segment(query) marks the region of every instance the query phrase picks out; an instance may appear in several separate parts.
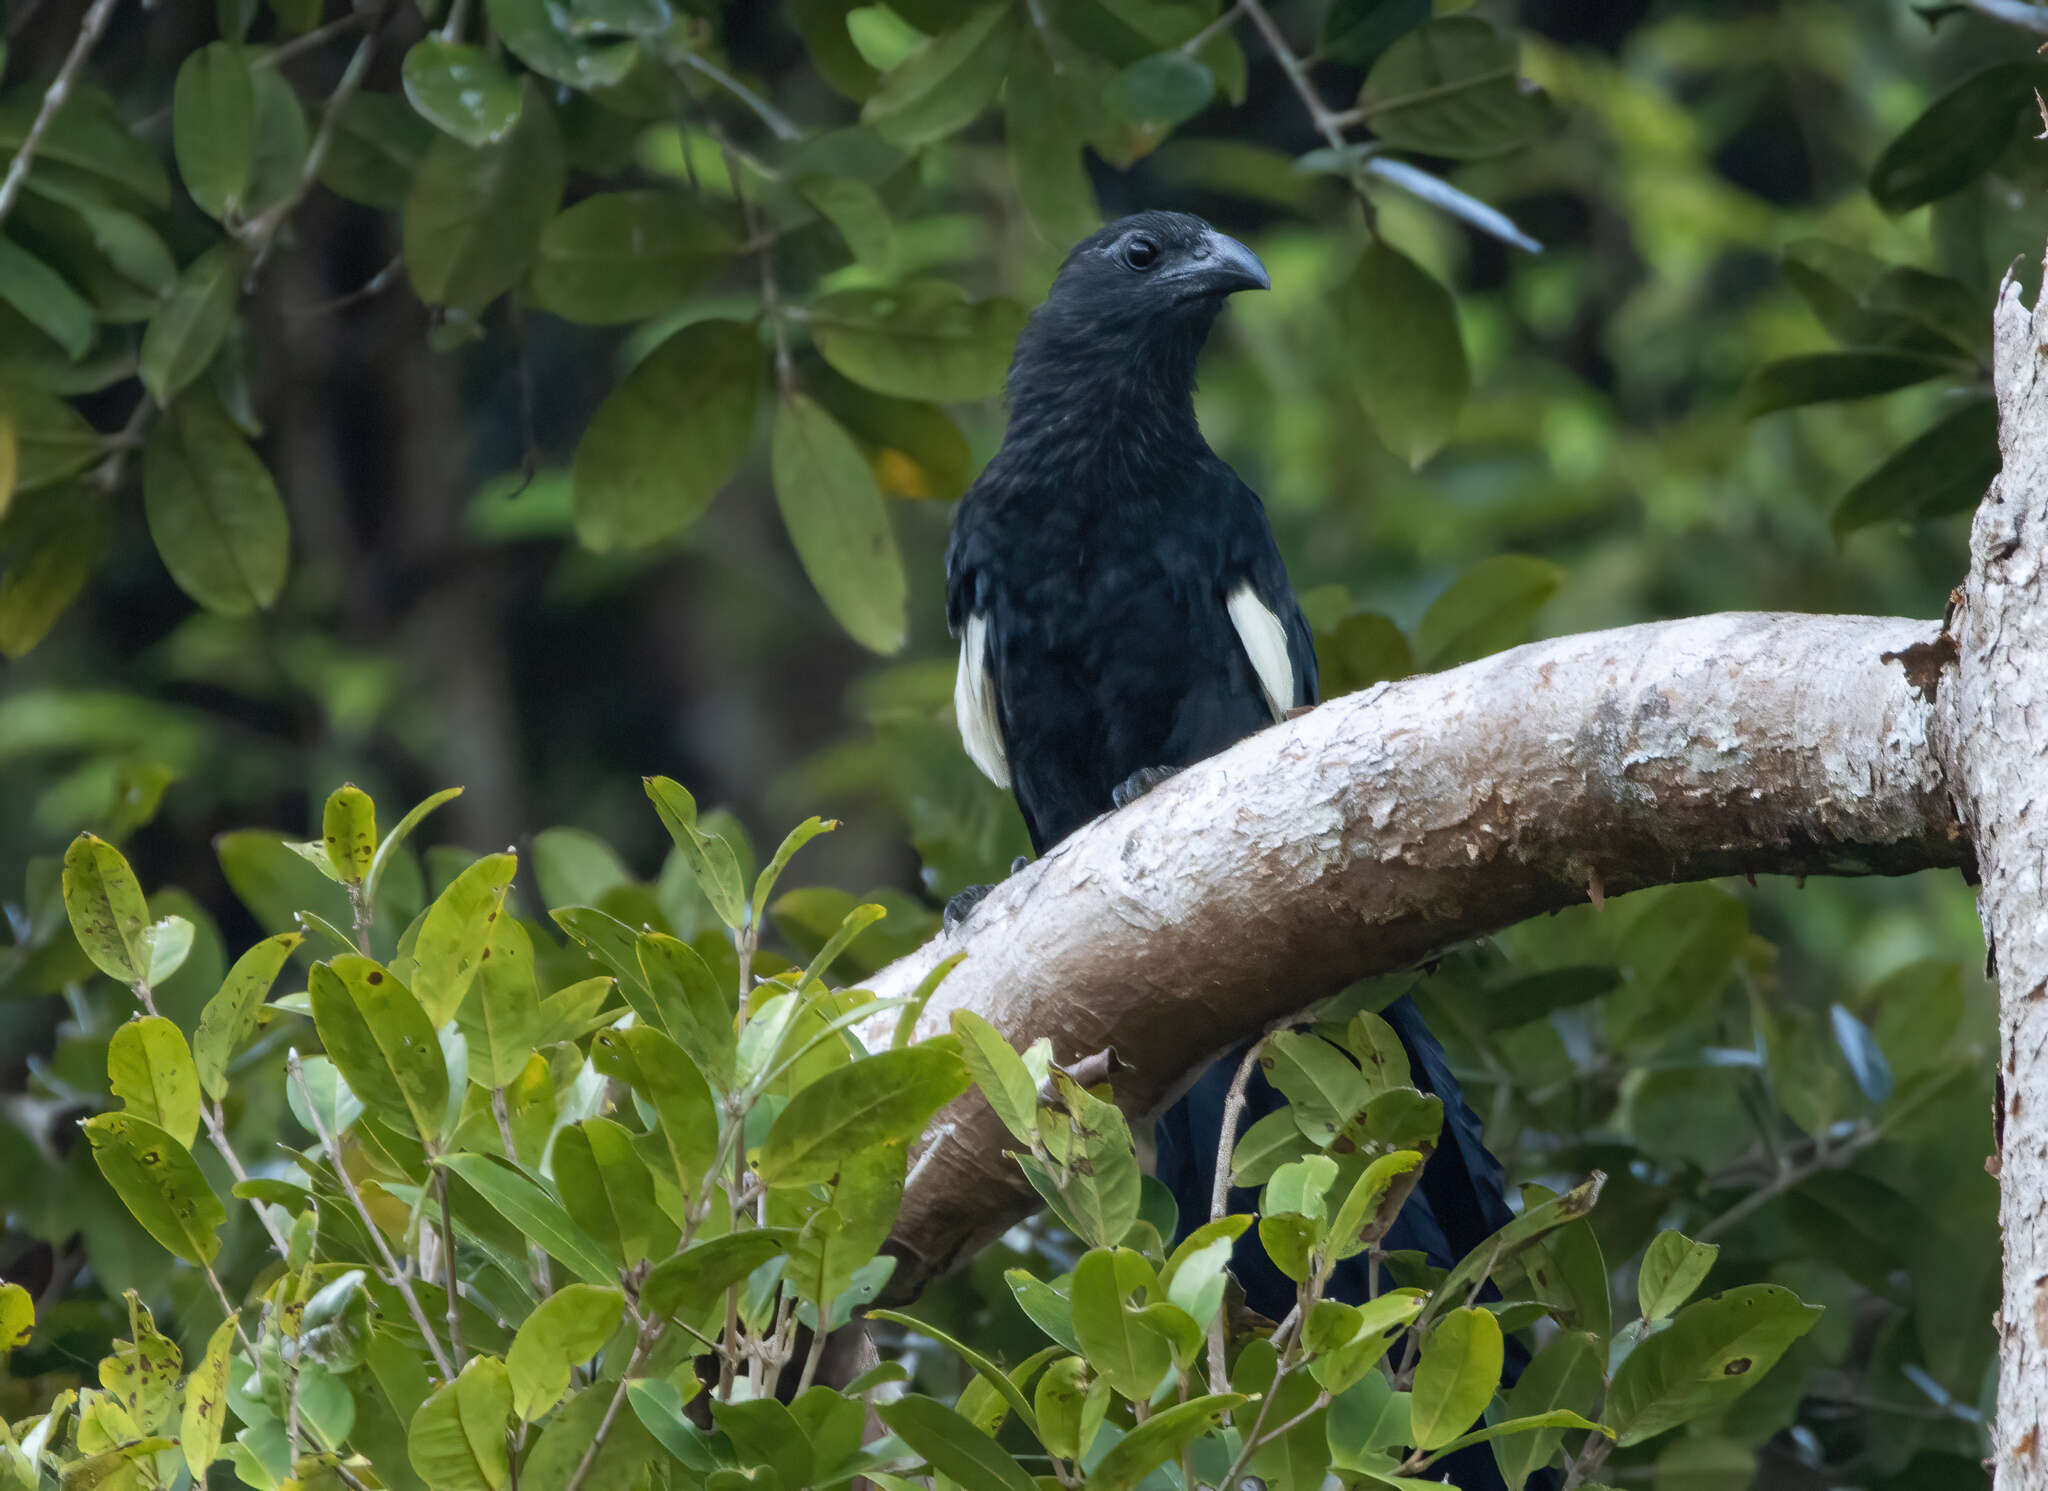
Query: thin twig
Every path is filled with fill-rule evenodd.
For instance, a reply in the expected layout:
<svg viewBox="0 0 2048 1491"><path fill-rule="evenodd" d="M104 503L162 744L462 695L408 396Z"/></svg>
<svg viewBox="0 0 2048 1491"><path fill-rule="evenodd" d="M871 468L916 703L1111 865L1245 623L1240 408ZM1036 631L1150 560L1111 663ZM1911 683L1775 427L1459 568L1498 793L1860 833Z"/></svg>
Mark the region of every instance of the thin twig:
<svg viewBox="0 0 2048 1491"><path fill-rule="evenodd" d="M1198 52L1215 36L1231 28L1245 13L1245 7L1241 2L1231 5L1182 44L1180 50L1183 54L1191 56Z"/></svg>
<svg viewBox="0 0 2048 1491"><path fill-rule="evenodd" d="M320 1119L316 1102L304 1080L302 1066L294 1051L287 1058L288 1075L301 1092L311 1124L327 1153L338 1178L384 1263L393 1286L398 1289L445 1380L452 1381L455 1374L430 1324L409 1277L400 1267L341 1159L334 1139Z"/></svg>
<svg viewBox="0 0 2048 1491"><path fill-rule="evenodd" d="M1348 143L1334 122L1335 116L1316 92L1303 62L1294 52L1260 0L1238 0L1237 8L1250 18L1310 115L1311 121L1332 147L1342 151Z"/></svg>
<svg viewBox="0 0 2048 1491"><path fill-rule="evenodd" d="M108 23L118 0L94 0L82 20L77 38L44 96L37 114L15 155L4 180L0 182L0 223L4 223L24 188L30 167L44 135L67 100L77 76Z"/></svg>
<svg viewBox="0 0 2048 1491"><path fill-rule="evenodd" d="M436 1173L439 1191L443 1280L446 1303L445 1315L448 1331L452 1363L458 1374L465 1362L459 1316L459 1293L452 1216L448 1195L447 1170L439 1169Z"/></svg>
<svg viewBox="0 0 2048 1491"><path fill-rule="evenodd" d="M794 141L804 138L802 129L759 95L723 69L692 51L680 50L672 54L674 60L719 84L757 115L779 140Z"/></svg>
<svg viewBox="0 0 2048 1491"><path fill-rule="evenodd" d="M651 1320L643 1324L634 1348L595 1434L577 1464L564 1491L579 1491L599 1452L624 1401L635 1370L660 1337L663 1327L659 1320Z"/></svg>
<svg viewBox="0 0 2048 1491"><path fill-rule="evenodd" d="M1226 1096L1214 1174L1209 1220L1214 1223L1223 1216L1227 1201L1231 1154L1235 1146L1237 1125L1244 1109L1249 1078L1264 1044L1263 1037L1250 1047L1238 1067ZM1208 1365L1212 1391L1222 1391L1221 1384L1227 1382L1227 1354L1222 1313L1220 1309L1209 1328Z"/></svg>
<svg viewBox="0 0 2048 1491"><path fill-rule="evenodd" d="M446 21L440 32L440 40L451 43L459 41L467 18L468 0L452 0Z"/></svg>
<svg viewBox="0 0 2048 1491"><path fill-rule="evenodd" d="M317 49L334 39L374 23L378 13L371 10L361 10L287 40L258 55L250 62L251 68L275 68Z"/></svg>
<svg viewBox="0 0 2048 1491"><path fill-rule="evenodd" d="M824 1311L820 1309L818 1325L813 1331L811 1342L793 1396L800 1397L812 1385L822 1360L827 1336L824 1326Z"/></svg>
<svg viewBox="0 0 2048 1491"><path fill-rule="evenodd" d="M224 1121L219 1104L201 1104L201 1114L212 1142L238 1184L247 1182L250 1178L226 1136ZM289 1244L271 1218L265 1203L253 1196L248 1200L281 1260L289 1257Z"/></svg>
<svg viewBox="0 0 2048 1491"><path fill-rule="evenodd" d="M1825 1171L1845 1167L1853 1157L1884 1137L1884 1129L1867 1125L1833 1148L1817 1145L1806 1161L1785 1167L1774 1177L1693 1233L1697 1241L1706 1242L1721 1236L1773 1200Z"/></svg>

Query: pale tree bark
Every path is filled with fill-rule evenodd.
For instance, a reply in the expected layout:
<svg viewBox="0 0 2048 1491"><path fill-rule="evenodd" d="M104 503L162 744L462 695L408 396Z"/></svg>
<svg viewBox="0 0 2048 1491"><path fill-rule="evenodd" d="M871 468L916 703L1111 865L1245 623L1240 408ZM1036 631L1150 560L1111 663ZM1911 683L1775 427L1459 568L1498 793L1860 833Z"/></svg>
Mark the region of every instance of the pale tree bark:
<svg viewBox="0 0 2048 1491"><path fill-rule="evenodd" d="M2029 311L2010 277L2002 288L1995 320L1994 367L2004 468L1975 515L1970 567L1952 623L1953 661L1943 676L1939 738L1962 820L1971 838L1981 878L1980 912L2000 991L2001 1037L1994 1168L2000 1173L2004 1292L2000 1314L2001 1374L1995 1437L1995 1485L2001 1491L2048 1489L2048 1218L2048 380L2040 376L2048 350L2048 295Z"/></svg>

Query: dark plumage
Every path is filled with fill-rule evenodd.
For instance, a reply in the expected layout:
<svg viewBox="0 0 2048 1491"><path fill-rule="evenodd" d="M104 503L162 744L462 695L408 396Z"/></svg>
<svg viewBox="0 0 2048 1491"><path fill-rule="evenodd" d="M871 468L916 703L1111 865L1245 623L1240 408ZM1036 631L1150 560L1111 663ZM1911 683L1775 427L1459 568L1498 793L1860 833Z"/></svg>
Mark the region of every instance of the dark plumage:
<svg viewBox="0 0 2048 1491"><path fill-rule="evenodd" d="M947 559L949 625L963 643L956 702L966 748L987 774L1014 792L1039 853L1103 812L1134 773L1189 766L1318 698L1313 641L1293 595L1260 500L1204 442L1192 408L1198 355L1228 294L1269 283L1251 251L1190 215L1148 211L1109 225L1075 247L1019 341L1008 384L1011 414L1004 444L959 505ZM1406 998L1384 1011L1406 1046L1417 1080L1445 1100L1445 1136L1387 1246L1420 1248L1444 1267L1509 1219L1500 1174L1436 1042ZM1230 1063L1213 1068L1159 1124L1159 1175L1179 1200L1184 1230L1206 1218ZM1293 1288L1266 1259L1253 1233L1240 1242L1233 1264L1253 1307L1278 1319L1292 1304ZM1247 1122L1280 1102L1262 1078L1254 1084ZM1332 1292L1365 1297L1362 1269ZM1256 1197L1240 1193L1232 1205L1249 1210ZM1461 1465L1465 1485L1487 1484Z"/></svg>

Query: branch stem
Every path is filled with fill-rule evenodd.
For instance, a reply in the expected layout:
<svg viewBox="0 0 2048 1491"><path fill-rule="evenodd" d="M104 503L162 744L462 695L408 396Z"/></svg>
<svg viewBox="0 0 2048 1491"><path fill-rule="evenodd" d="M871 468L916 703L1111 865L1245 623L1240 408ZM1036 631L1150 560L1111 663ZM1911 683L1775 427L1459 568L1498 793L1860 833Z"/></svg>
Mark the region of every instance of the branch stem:
<svg viewBox="0 0 2048 1491"><path fill-rule="evenodd" d="M0 223L4 223L22 192L41 141L69 97L76 78L110 20L117 0L94 0L81 21L79 31L71 49L43 97L42 103L0 186Z"/></svg>

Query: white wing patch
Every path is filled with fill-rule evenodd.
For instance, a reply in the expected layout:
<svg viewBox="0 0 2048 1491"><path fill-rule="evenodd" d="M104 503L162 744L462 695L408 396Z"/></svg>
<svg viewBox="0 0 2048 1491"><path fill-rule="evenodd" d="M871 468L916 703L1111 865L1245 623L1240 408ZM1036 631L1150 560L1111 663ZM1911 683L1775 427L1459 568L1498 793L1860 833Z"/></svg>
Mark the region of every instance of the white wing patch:
<svg viewBox="0 0 2048 1491"><path fill-rule="evenodd" d="M989 664L988 619L985 614L970 615L963 633L954 696L957 724L964 746L971 760L998 788L1009 788L1012 781L997 714L994 677Z"/></svg>
<svg viewBox="0 0 2048 1491"><path fill-rule="evenodd" d="M1275 722L1282 720L1295 701L1295 683L1285 626L1256 593L1249 580L1232 592L1227 601L1228 613L1259 680L1262 691Z"/></svg>

